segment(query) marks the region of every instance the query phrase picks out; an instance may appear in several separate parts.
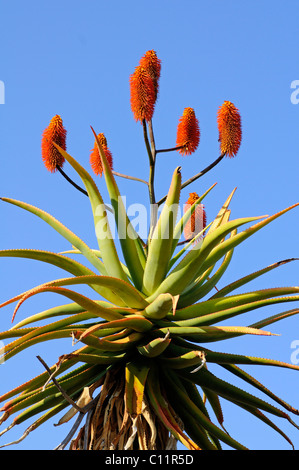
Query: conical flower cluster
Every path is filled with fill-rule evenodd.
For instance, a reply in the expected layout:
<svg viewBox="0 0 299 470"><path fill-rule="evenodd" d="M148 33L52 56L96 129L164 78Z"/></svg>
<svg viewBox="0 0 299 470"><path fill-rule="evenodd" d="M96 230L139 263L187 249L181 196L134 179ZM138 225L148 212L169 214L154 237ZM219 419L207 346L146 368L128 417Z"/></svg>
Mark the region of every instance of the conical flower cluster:
<svg viewBox="0 0 299 470"><path fill-rule="evenodd" d="M103 167L102 163L97 144L97 142L96 141L92 150L91 149L90 160L90 164L95 174L98 175L102 176L103 171ZM99 141L102 146L104 152L111 168L113 167L113 161L112 154L107 145L107 141L106 138L103 133L99 133L97 136Z"/></svg>
<svg viewBox="0 0 299 470"><path fill-rule="evenodd" d="M233 103L229 101L225 101L218 111L217 120L219 133L219 137L221 153L226 153L230 157L234 157L237 153L239 149L241 143L242 135L241 122L241 118L238 110Z"/></svg>
<svg viewBox="0 0 299 470"><path fill-rule="evenodd" d="M41 150L42 148L42 158L44 163L47 170L53 173L57 170L57 166L62 167L64 163L64 158L61 154L55 147L52 142L54 142L60 146L64 150L66 150L66 130L63 125L63 121L59 115L55 115L51 120L49 125L44 131L42 137Z"/></svg>
<svg viewBox="0 0 299 470"><path fill-rule="evenodd" d="M193 153L197 148L199 144L200 138L200 133L199 124L197 119L193 108L189 107L184 109L183 114L180 119L177 129L177 133L176 146L181 148L178 151L183 155L189 155Z"/></svg>
<svg viewBox="0 0 299 470"><path fill-rule="evenodd" d="M159 88L159 81L161 70L161 62L158 58L155 51L153 50L148 50L141 59L140 62L140 66L144 68L149 74L152 79L154 85L155 91L155 98L157 99Z"/></svg>
<svg viewBox="0 0 299 470"><path fill-rule="evenodd" d="M147 52L141 59L139 64L130 78L130 97L131 107L135 120L141 122L144 120L149 122L152 118L158 93L158 83L160 75L161 66L161 62L157 57L156 52L152 50Z"/></svg>
<svg viewBox="0 0 299 470"><path fill-rule="evenodd" d="M190 240L193 238L206 227L206 213L205 208L203 204L198 204L184 228L184 234L185 240ZM189 197L184 207L184 212L186 212L199 198L198 194L195 192L189 194Z"/></svg>

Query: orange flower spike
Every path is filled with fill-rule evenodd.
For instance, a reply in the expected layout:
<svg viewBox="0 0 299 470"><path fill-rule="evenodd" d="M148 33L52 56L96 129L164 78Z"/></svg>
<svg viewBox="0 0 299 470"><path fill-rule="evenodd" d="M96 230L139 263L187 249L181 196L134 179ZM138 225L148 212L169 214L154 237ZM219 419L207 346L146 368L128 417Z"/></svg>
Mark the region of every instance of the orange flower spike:
<svg viewBox="0 0 299 470"><path fill-rule="evenodd" d="M101 159L97 145L95 141L94 147L91 151L90 158L90 163L93 170L96 175L98 175L102 176L103 170L103 168ZM107 145L107 141L106 138L103 133L101 133L97 135L97 136L106 156L106 157L111 168L112 170L113 164L113 160L112 155Z"/></svg>
<svg viewBox="0 0 299 470"><path fill-rule="evenodd" d="M49 125L44 131L42 137L41 150L42 148L42 158L44 163L47 170L53 173L57 170L57 166L62 167L64 163L64 157L60 153L54 146L52 142L54 142L60 146L64 150L66 150L66 130L63 125L63 121L59 115L55 115L51 120Z"/></svg>
<svg viewBox="0 0 299 470"><path fill-rule="evenodd" d="M141 122L145 119L146 121L150 121L153 115L156 97L154 83L151 77L144 67L138 65L130 78L131 107L135 120Z"/></svg>
<svg viewBox="0 0 299 470"><path fill-rule="evenodd" d="M197 148L199 144L200 138L200 133L199 124L197 119L193 108L188 107L184 109L183 115L181 116L177 129L176 147L183 147L177 150L183 155L189 155L193 153Z"/></svg>
<svg viewBox="0 0 299 470"><path fill-rule="evenodd" d="M206 227L206 212L203 204L198 204L195 209L184 228L184 234L185 240L189 240L193 238ZM199 198L198 194L194 192L189 194L188 200L184 208L184 212L186 212Z"/></svg>
<svg viewBox="0 0 299 470"><path fill-rule="evenodd" d="M150 50L145 53L145 54L141 59L139 65L145 69L149 74L153 81L155 90L155 97L156 99L158 95L159 81L161 70L161 61L157 56L155 51L154 50Z"/></svg>
<svg viewBox="0 0 299 470"><path fill-rule="evenodd" d="M242 137L241 118L238 109L229 101L225 101L218 111L217 118L220 145L221 153L226 153L230 158L235 156L239 149L241 142Z"/></svg>

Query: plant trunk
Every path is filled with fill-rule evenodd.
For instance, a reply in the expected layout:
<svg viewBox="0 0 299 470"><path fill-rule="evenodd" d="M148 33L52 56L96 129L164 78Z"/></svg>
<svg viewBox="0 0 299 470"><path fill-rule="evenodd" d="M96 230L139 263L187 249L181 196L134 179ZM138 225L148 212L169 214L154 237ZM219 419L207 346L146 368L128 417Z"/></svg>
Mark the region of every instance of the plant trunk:
<svg viewBox="0 0 299 470"><path fill-rule="evenodd" d="M121 369L108 372L97 399L92 409L88 412L84 426L82 426L76 438L71 441L70 450L176 450L177 446L177 441L168 431L150 406L146 396L143 397L143 403L141 415L132 416L127 412L125 404L125 384L124 373Z"/></svg>

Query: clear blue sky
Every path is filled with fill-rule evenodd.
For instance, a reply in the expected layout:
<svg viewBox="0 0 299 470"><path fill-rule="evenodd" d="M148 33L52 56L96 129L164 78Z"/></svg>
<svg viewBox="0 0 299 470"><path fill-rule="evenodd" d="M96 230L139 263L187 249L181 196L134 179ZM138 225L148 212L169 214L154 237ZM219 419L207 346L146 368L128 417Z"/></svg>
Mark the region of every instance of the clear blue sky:
<svg viewBox="0 0 299 470"><path fill-rule="evenodd" d="M40 143L42 132L54 114L60 114L68 131L67 150L87 168L93 141L90 125L98 132L104 132L114 156L114 170L147 179L148 175L147 159L140 124L134 122L129 103L129 77L147 49L155 49L162 62L159 97L153 121L157 148L169 147L175 144L177 122L185 106L193 107L200 122L201 140L198 152L184 159L177 153L159 155L156 190L158 197L165 194L174 168L182 164L184 180L205 167L218 157L216 113L223 100L231 100L239 109L242 117L243 139L238 156L234 159L225 159L211 172L192 186L191 190L202 193L216 181L218 185L205 201L209 223L234 187L238 188L232 203L232 217L272 214L298 201L298 137L299 105L291 103L291 83L298 78L298 1L261 1L215 0L210 2L198 0L104 1L97 0L1 1L1 46L0 79L5 85L5 104L0 106L0 179L1 195L29 202L50 212L92 246L96 247L88 200L65 182L59 174L52 175L46 171L41 160ZM298 209L294 209L238 248L225 279L225 284L276 261L298 256ZM69 248L64 240L40 220L16 207L0 203L0 248L40 248L58 252ZM298 318L294 317L271 326L270 331L282 334L276 337L236 339L214 348L218 350L239 352L290 361L292 341L299 340ZM58 268L27 260L2 258L0 262L0 302L38 284L64 275ZM226 429L251 449L289 449L288 445L276 432L222 400ZM43 371L35 356L39 354L51 365L61 353L70 351L71 343L60 341L50 348L44 344L0 366L0 394ZM299 373L294 371L262 367L248 369L278 395L299 409L298 389ZM52 422L34 432L15 449L53 449L68 432L69 426L54 428ZM298 284L298 264L294 263L282 267L251 284L249 289ZM19 319L60 303L54 295L42 295L28 301L19 312ZM128 202L147 202L147 193L143 184L117 180ZM290 303L246 314L234 323L245 325L297 305ZM277 424L289 435L298 450L299 434L289 423L276 420ZM1 330L9 328L13 305L1 310ZM18 426L0 440L4 443L18 438L26 427ZM104 180L97 179L99 186L105 198ZM182 197L183 202L189 197L187 188Z"/></svg>

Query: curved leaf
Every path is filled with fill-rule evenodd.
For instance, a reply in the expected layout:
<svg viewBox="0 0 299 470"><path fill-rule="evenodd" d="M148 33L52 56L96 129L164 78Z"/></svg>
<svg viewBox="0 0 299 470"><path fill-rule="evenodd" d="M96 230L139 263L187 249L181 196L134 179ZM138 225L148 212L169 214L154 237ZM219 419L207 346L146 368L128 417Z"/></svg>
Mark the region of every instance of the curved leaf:
<svg viewBox="0 0 299 470"><path fill-rule="evenodd" d="M200 450L200 448L189 438L185 434L179 426L170 411L164 398L161 393L159 382L153 370L151 369L148 375L148 379L146 383L146 389L152 405L158 417L164 425L171 433L177 439L190 450Z"/></svg>
<svg viewBox="0 0 299 470"><path fill-rule="evenodd" d="M203 367L201 370L191 375L186 369L182 369L178 372L184 377L194 381L198 385L203 386L210 389L227 400L244 404L247 406L252 406L264 411L268 412L276 416L286 419L293 424L294 424L290 418L286 413L261 399L229 383L217 377Z"/></svg>
<svg viewBox="0 0 299 470"><path fill-rule="evenodd" d="M101 355L97 354L85 353L72 353L65 355L64 361L65 360L71 360L77 362L82 362L90 364L105 364L109 365L124 359L126 357L127 353L122 353L117 355L114 353L109 354L108 352L104 353L104 351Z"/></svg>
<svg viewBox="0 0 299 470"><path fill-rule="evenodd" d="M181 294L193 279L200 275L200 269L211 250L227 235L232 231L240 226L254 221L262 217L250 217L248 218L236 219L221 226L205 237L199 249L196 248L196 245L168 275L166 279L161 284L154 294L150 296L147 300L149 303L161 293L168 292L174 295ZM234 240L237 237L233 237ZM225 243L221 243L222 246Z"/></svg>
<svg viewBox="0 0 299 470"><path fill-rule="evenodd" d="M130 330L126 329L126 337L122 334L120 339L117 339L117 334L111 335L109 341L107 337L103 339L99 339L99 337L90 333L86 334L83 331L77 330L73 332L73 336L81 342L93 348L104 352L115 351L124 351L136 345L134 344L142 338L142 334L134 332L132 334Z"/></svg>
<svg viewBox="0 0 299 470"><path fill-rule="evenodd" d="M174 228L173 238L172 249L172 253L174 252L178 242L181 237L182 234L185 226L196 208L208 194L216 185L218 183L215 183L200 197L188 208Z"/></svg>
<svg viewBox="0 0 299 470"><path fill-rule="evenodd" d="M225 202L219 211L212 224L209 230L209 234L210 233L216 229L218 227L223 224L223 222L228 210L228 208L233 197L235 193L237 188L234 188L234 189L230 194Z"/></svg>
<svg viewBox="0 0 299 470"><path fill-rule="evenodd" d="M248 383L268 396L288 411L289 411L299 416L299 410L290 405L280 398L249 374L240 368L233 364L222 364L222 367ZM297 366L297 370L299 369Z"/></svg>
<svg viewBox="0 0 299 470"><path fill-rule="evenodd" d="M60 222L52 216L46 212L27 203L8 198L0 198L5 202L15 205L32 213L37 216L43 220L47 223L59 233L70 243L82 252L88 261L102 274L107 276L107 271L104 265L88 246L76 235L67 228Z"/></svg>
<svg viewBox="0 0 299 470"><path fill-rule="evenodd" d="M299 258L291 258L274 263L262 269L248 275L226 286L221 289L215 294L214 294L212 298L217 298L226 296L228 294L234 290L235 290L248 283L260 276L278 267L288 263L292 261L299 260Z"/></svg>
<svg viewBox="0 0 299 470"><path fill-rule="evenodd" d="M169 263L172 253L174 226L177 217L180 194L181 182L181 167L178 167L174 172L166 201L150 240L148 250L148 255L145 266L143 280L143 291L149 294L155 291L167 273Z"/></svg>
<svg viewBox="0 0 299 470"><path fill-rule="evenodd" d="M143 295L138 291L130 284L120 279L107 276L91 275L85 276L79 276L72 278L67 278L59 279L52 281L46 283L34 289L45 286L51 287L57 286L78 285L83 284L100 286L110 291L113 291L118 297L122 299L123 304L130 306L130 308L137 308L141 309L145 308L148 304L145 300Z"/></svg>
<svg viewBox="0 0 299 470"><path fill-rule="evenodd" d="M214 248L206 257L201 265L198 270L197 275L199 275L224 256L226 252L242 243L242 242L273 221L277 218L291 210L299 205L299 202L273 215L268 217L264 220L252 226L236 235L232 238L225 241L219 245Z"/></svg>
<svg viewBox="0 0 299 470"><path fill-rule="evenodd" d="M222 277L229 265L233 255L233 250L229 250L226 254L220 266L212 277L210 277L203 285L200 277L200 282L198 286L194 285L192 289L187 291L187 292L182 294L179 301L180 307L184 307L184 306L192 304L196 302L201 298L208 294L216 285ZM236 231L231 232L231 236L235 235ZM214 266L211 268L214 269Z"/></svg>
<svg viewBox="0 0 299 470"><path fill-rule="evenodd" d="M84 333L83 337L88 335L90 332L94 332L99 330L103 328L119 328L123 329L126 328L130 328L138 332L142 332L150 330L152 328L153 324L148 320L144 317L136 314L137 315L130 315L129 317L113 320L106 323L98 324L93 326Z"/></svg>
<svg viewBox="0 0 299 470"><path fill-rule="evenodd" d="M205 429L211 434L215 436L231 447L240 450L247 450L244 446L232 438L226 433L211 422L207 417L190 399L187 394L183 392L181 388L176 386L173 379L173 375L167 370L163 371L169 382L169 389L175 393L177 397L177 402L181 401L184 405L184 407L201 425ZM197 373L198 375L201 371Z"/></svg>
<svg viewBox="0 0 299 470"><path fill-rule="evenodd" d="M180 369L185 368L196 365L197 366L200 364L201 367L204 363L205 361L205 356L202 352L198 350L194 350L181 355L182 356L174 357L161 357L161 360L162 364L173 369Z"/></svg>
<svg viewBox="0 0 299 470"><path fill-rule="evenodd" d="M228 353L224 353L212 351L202 347L201 349L206 353L206 361L210 363L215 363L223 365L226 364L231 364L258 365L273 366L291 369L299 370L299 365L291 364L276 360L272 359L262 358L253 356L236 354Z"/></svg>
<svg viewBox="0 0 299 470"><path fill-rule="evenodd" d="M16 314L22 303L30 297L39 293L46 292L51 292L59 294L64 296L75 302L83 308L90 313L102 318L106 320L110 320L118 318L123 318L123 316L115 311L101 306L94 301L74 291L69 290L62 287L53 287L45 285L27 292L22 298L17 305L14 312L12 320L13 321Z"/></svg>
<svg viewBox="0 0 299 470"><path fill-rule="evenodd" d="M70 250L66 250L59 253L60 254L62 255L67 254L75 254L82 255L82 252L76 249L72 249ZM123 270L129 279L130 279L130 273L126 265L122 263L121 264ZM92 250L97 257L101 259L102 259L102 255L100 251L101 250L92 249Z"/></svg>
<svg viewBox="0 0 299 470"><path fill-rule="evenodd" d="M196 242L201 240L203 235L208 229L212 224L212 221L210 224L205 227L198 233L194 236L194 238L184 245L184 247L172 257L169 263L168 270L168 272L185 253L193 246ZM197 245L197 249L201 245Z"/></svg>
<svg viewBox="0 0 299 470"><path fill-rule="evenodd" d="M29 259L36 260L48 263L58 267L76 276L85 275L94 275L95 273L91 270L85 266L81 264L76 261L62 255L42 250L24 249L11 249L7 250L0 250L0 257L14 257L25 258ZM114 293L108 289L103 288L98 286L93 286L89 286L94 289L98 293L104 297L112 302L118 302L120 301ZM20 298L14 297L14 299L5 303L1 304L1 306L7 305L7 304L19 299Z"/></svg>
<svg viewBox="0 0 299 470"><path fill-rule="evenodd" d="M165 294L161 294L150 304L143 310L139 313L151 319L160 319L164 318L171 309L175 312L176 301L177 299L170 294L166 293Z"/></svg>
<svg viewBox="0 0 299 470"><path fill-rule="evenodd" d="M28 324L36 322L58 316L66 316L70 314L78 314L84 312L84 308L75 303L69 303L71 304L60 305L35 314L31 316L27 317L11 327L10 331L12 332ZM100 301L96 301L101 305L108 308L110 304ZM23 296L23 293L17 300ZM37 327L32 327L35 328Z"/></svg>
<svg viewBox="0 0 299 470"><path fill-rule="evenodd" d="M223 340L232 338L240 335L247 334L269 336L276 335L266 331L262 330L248 327L230 326L212 327L214 326L199 327L183 326L170 326L168 327L160 328L159 331L166 334L168 330L171 335L177 335L188 338L189 336L193 340L199 342L210 342Z"/></svg>
<svg viewBox="0 0 299 470"><path fill-rule="evenodd" d="M24 395L16 398L10 402L5 405L2 410L8 411L10 415L11 415L40 401L46 397L57 394L57 389L54 384L50 384L45 388L33 391L25 396ZM59 385L68 393L71 388L80 386L78 388L84 387L87 382L94 379L102 372L102 367L100 371L98 366L88 366L84 365L78 372L71 375L58 381Z"/></svg>
<svg viewBox="0 0 299 470"><path fill-rule="evenodd" d="M4 339L16 337L20 338L11 343L15 347L28 339L45 332L55 331L80 321L92 318L99 318L91 315L87 312L83 312L70 316L65 319L61 320L39 327L24 328L22 329L12 328L9 330L0 333L0 338Z"/></svg>
<svg viewBox="0 0 299 470"><path fill-rule="evenodd" d="M14 348L14 342L7 345L1 348L0 353L4 352L3 357L5 361L18 354L25 349L39 343L52 340L57 339L71 338L71 331L68 329L59 329L61 330L47 332L33 337L25 341L24 337L22 342L18 343Z"/></svg>
<svg viewBox="0 0 299 470"><path fill-rule="evenodd" d="M135 416L141 414L142 409L145 386L146 381L150 367L142 362L134 360L127 363L125 369L125 378L126 382L125 389L125 404L127 412L131 415Z"/></svg>
<svg viewBox="0 0 299 470"><path fill-rule="evenodd" d="M294 446L292 442L286 434L258 409L253 407L247 406L243 404L235 402L235 404L244 409L248 412L255 416L277 432L290 444L293 449L294 450L295 450Z"/></svg>
<svg viewBox="0 0 299 470"><path fill-rule="evenodd" d="M18 394L24 395L29 392L34 391L41 387L43 387L45 383L49 377L47 370L37 376L22 384L0 396L0 402L4 401ZM75 362L73 363L70 361L59 365L58 368L56 364L49 368L52 374L56 376L56 377L60 374L64 372L68 369L72 367ZM83 369L81 368L85 366L81 366L76 369L64 375L65 378L70 374L72 375Z"/></svg>
<svg viewBox="0 0 299 470"><path fill-rule="evenodd" d="M128 279L119 260L110 228L105 206L103 200L95 183L90 175L78 162L59 146L53 142L54 145L62 155L64 157L80 176L85 186L91 203L94 220L96 234L104 265L109 275L123 280L128 282Z"/></svg>
<svg viewBox="0 0 299 470"><path fill-rule="evenodd" d="M168 333L163 337L159 337L152 340L146 344L138 346L137 347L138 350L141 355L152 358L160 355L166 350L169 345L171 341L171 338L169 338L169 333Z"/></svg>
<svg viewBox="0 0 299 470"><path fill-rule="evenodd" d="M219 314L221 319L221 311L232 309L233 310L240 306L246 306L266 300L269 304L276 300L272 298L282 295L293 294L299 293L299 287L281 287L279 288L273 288L254 291L242 294L233 295L228 297L224 297L215 299L213 298L190 306L182 309L176 310L175 316L171 317L169 313L166 318L171 318L175 320L187 320L193 318L196 324L200 324L201 318L206 317L204 321L209 318L208 315L215 314ZM216 321L216 317L209 316L212 322ZM224 314L222 319L230 318ZM294 296L294 300L297 300L297 296ZM192 323L188 323L189 327Z"/></svg>
<svg viewBox="0 0 299 470"><path fill-rule="evenodd" d="M125 207L111 169L105 154L97 136L92 128L101 159L106 183L114 213L121 246L126 263L134 283L137 288L141 291L143 274L143 268L145 260L145 256L142 245L137 234L132 226L126 213Z"/></svg>

